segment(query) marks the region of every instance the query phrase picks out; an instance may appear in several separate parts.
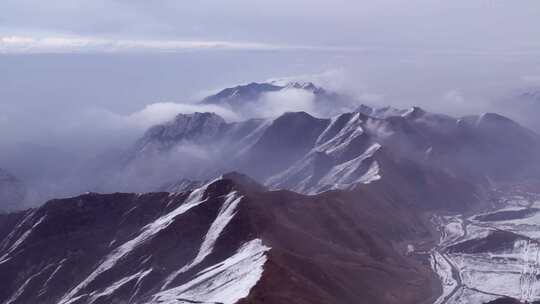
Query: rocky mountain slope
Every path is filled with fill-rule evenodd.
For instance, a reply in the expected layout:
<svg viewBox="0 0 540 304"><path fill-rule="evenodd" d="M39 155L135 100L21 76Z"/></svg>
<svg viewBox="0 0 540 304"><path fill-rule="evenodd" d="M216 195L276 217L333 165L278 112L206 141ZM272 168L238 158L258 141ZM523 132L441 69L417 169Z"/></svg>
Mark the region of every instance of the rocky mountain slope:
<svg viewBox="0 0 540 304"><path fill-rule="evenodd" d="M424 223L412 210L402 207L392 194L366 189L353 192L330 192L316 196L306 196L287 191L268 191L247 177L237 174L229 174L192 191L176 193L85 195L69 199L50 201L38 209L0 216L0 279L4 284L0 291L0 303L312 303L421 303L432 298L437 284L428 266L405 256L406 242L429 238L429 232Z"/></svg>
<svg viewBox="0 0 540 304"><path fill-rule="evenodd" d="M180 176L191 180L207 180L231 170L244 172L273 189L290 189L298 192L312 194L333 189L349 189L359 184L365 184L385 178L385 171L403 176L411 174L407 168L430 172L455 183L477 184L497 180L532 177L539 172L538 159L540 148L540 138L533 132L502 116L490 113L459 118L429 113L417 107L406 110L387 109L369 111L373 116L366 115L368 107L363 107L362 112L345 113L328 119L317 118L303 112L286 113L275 119L254 119L242 122L228 123L214 113L181 114L174 121L151 128L133 149L126 166L129 170L153 163L168 164L156 172L163 177L158 183L169 184L174 181L166 179ZM167 178L163 172L171 172Z"/></svg>
<svg viewBox="0 0 540 304"><path fill-rule="evenodd" d="M505 117L491 113L458 118L427 112L417 106L409 109L373 108L365 105L325 119L302 112L288 112L278 117L229 122L214 113L179 114L173 121L151 127L101 179L103 189L135 193L87 194L71 198L52 200L38 208L0 216L0 303L60 303L64 304L109 303L268 303L429 303L450 304L449 300L536 301L538 274L537 243L529 240L536 237L535 219L539 208L532 201L522 206L523 199L502 197L503 205L515 202L521 207L484 212L487 208L494 208L493 187L518 184L527 197L538 189L525 189L524 181L540 178L540 136ZM228 89L202 101L239 109L273 92L300 90L326 98L331 94L311 84L272 84L254 84ZM515 268L504 268L500 273L519 282L511 286L483 282L494 277L487 269L502 262ZM482 211L473 218L465 218L459 214ZM515 272L520 266L524 269L519 277ZM517 218L517 224L505 222ZM469 267L457 269L457 264Z"/></svg>

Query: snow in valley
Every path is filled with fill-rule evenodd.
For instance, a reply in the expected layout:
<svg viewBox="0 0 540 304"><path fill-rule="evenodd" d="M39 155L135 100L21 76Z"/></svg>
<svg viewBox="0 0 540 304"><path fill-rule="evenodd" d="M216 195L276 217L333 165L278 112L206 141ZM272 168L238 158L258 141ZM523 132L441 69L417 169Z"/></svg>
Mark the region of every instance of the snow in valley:
<svg viewBox="0 0 540 304"><path fill-rule="evenodd" d="M437 226L441 236L438 246L431 251L430 260L432 268L438 275L442 284L442 295L436 300L435 304L474 303L486 303L504 297L511 297L525 303L530 303L540 300L540 227L540 203L524 196L514 197L502 198L503 206L482 214L476 214L465 218L461 215L449 216L438 216L433 218L433 222Z"/></svg>

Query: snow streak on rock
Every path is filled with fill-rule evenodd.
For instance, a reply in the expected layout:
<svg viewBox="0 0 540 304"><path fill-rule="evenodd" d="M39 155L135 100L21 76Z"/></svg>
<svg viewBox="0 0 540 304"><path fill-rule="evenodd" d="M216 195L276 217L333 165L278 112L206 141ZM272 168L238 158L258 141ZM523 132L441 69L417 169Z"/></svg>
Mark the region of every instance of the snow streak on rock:
<svg viewBox="0 0 540 304"><path fill-rule="evenodd" d="M195 303L215 303L232 304L247 296L252 287L258 282L263 272L263 267L267 259L265 254L270 248L263 245L261 240L255 239L245 244L232 256L223 261L205 269L199 272L194 279L180 286L162 291L155 295L149 304L158 303L164 304Z"/></svg>
<svg viewBox="0 0 540 304"><path fill-rule="evenodd" d="M358 183L363 183L368 184L381 178L379 174L379 166L377 161L373 161L366 170L362 168L366 160L372 157L381 146L379 144L375 144L370 147L361 155L349 161L333 167L325 177L321 179L320 184L327 185L331 185L331 189L344 189Z"/></svg>
<svg viewBox="0 0 540 304"><path fill-rule="evenodd" d="M34 212L30 212L11 234L0 244L0 250L3 250L7 248L7 252L4 255L0 256L0 264L1 264L8 260L10 255L15 252L20 245L27 239L36 227L40 225L43 221L45 219L46 215L42 217L29 228L24 231L26 223L30 221L34 217Z"/></svg>
<svg viewBox="0 0 540 304"><path fill-rule="evenodd" d="M106 239L96 260L89 262L87 269L81 269L75 281L67 283L57 291L59 281L66 281L65 276L73 272L73 259L60 254L59 259L49 259L32 268L20 283L12 287L2 303L25 303L30 295L45 299L56 292L55 303L64 304L87 303L106 303L121 298L128 303L234 303L249 295L250 290L260 280L270 247L263 245L263 241L255 236L239 241L234 247L226 246L217 252L216 244L237 214L244 195L224 176L190 192L147 195L149 200L138 201L143 195L129 195L136 198L136 203L152 203L156 216L148 219L145 224L135 223L135 229L127 235L129 239L120 241ZM35 210L21 216L21 221L0 245L1 259L7 265L20 254L22 249L28 249L28 241L34 234L42 233L41 226L46 227L53 216L45 212L38 217ZM153 250L170 249L169 237L175 238L177 230L185 228L178 224L191 216L203 216L201 242L178 244L193 250L193 257L175 249L168 251L165 260L170 258L173 262L154 261ZM133 211L136 207L124 206L120 214L124 215ZM94 201L88 201L89 209ZM201 236L197 228L196 237ZM206 221L208 214L212 219ZM151 252L147 251L149 244Z"/></svg>
<svg viewBox="0 0 540 304"><path fill-rule="evenodd" d="M362 126L363 123L361 113L350 113L334 117L317 139L314 146L307 155L295 163L287 170L269 178L267 184L275 188L291 188L295 191L312 194L334 189L349 189L358 184L368 184L381 178L379 163L374 158L377 152L381 149L381 144L369 140Z"/></svg>
<svg viewBox="0 0 540 304"><path fill-rule="evenodd" d="M178 271L171 275L164 286L166 289L172 281L180 274L189 270L200 263L211 253L216 242L221 233L236 213L236 209L243 196L239 196L237 192L230 192L228 195L217 217L212 224L205 237L197 255L193 260L193 261L183 267Z"/></svg>
<svg viewBox="0 0 540 304"><path fill-rule="evenodd" d="M112 253L107 256L104 260L88 277L72 290L64 296L60 303L69 303L75 297L87 286L103 273L108 270L114 267L117 262L140 245L154 237L157 233L166 228L173 222L176 217L184 213L203 202L203 197L206 187L204 187L193 191L185 202L173 211L159 218L150 224L142 228L141 232L139 235L115 249Z"/></svg>

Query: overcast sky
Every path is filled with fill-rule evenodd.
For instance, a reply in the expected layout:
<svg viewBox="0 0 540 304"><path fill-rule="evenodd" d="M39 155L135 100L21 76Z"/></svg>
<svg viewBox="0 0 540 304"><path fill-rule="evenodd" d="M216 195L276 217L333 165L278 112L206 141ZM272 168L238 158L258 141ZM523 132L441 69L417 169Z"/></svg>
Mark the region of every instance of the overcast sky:
<svg viewBox="0 0 540 304"><path fill-rule="evenodd" d="M492 100L510 90L540 85L540 0L378 0L374 1L354 0L191 0L0 0L0 165L29 176L33 174L29 168L44 163L37 155L58 154L61 161L68 154L75 158L89 157L103 149L128 145L157 118L166 118L163 112L185 111L193 108L179 107L178 103L192 102L209 91L236 84L282 77L306 78L336 89L346 90L367 101L400 106L421 105L431 110L462 114L493 110Z"/></svg>
<svg viewBox="0 0 540 304"><path fill-rule="evenodd" d="M223 42L222 46L236 48L294 47L405 48L428 48L435 51L466 52L494 51L523 52L538 51L540 41L532 37L540 37L540 2L535 0L456 0L452 1L434 0L275 0L271 1L255 0L201 0L195 1L151 0L3 0L0 5L0 33L3 37L2 47L7 48L16 44L32 44L31 39L50 39L42 43L43 49L49 42L57 47L89 44L101 42L104 48L120 41L124 48L149 46L142 41L169 42L162 46L181 48L213 46L212 42Z"/></svg>

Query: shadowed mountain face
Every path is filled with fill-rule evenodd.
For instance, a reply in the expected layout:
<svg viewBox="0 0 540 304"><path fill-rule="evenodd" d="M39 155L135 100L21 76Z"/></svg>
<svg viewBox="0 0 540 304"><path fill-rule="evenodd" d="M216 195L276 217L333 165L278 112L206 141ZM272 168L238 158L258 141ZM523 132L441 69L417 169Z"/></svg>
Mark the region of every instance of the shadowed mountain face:
<svg viewBox="0 0 540 304"><path fill-rule="evenodd" d="M5 211L13 210L21 208L21 204L25 201L26 191L24 184L14 176L4 170L0 169L0 212Z"/></svg>
<svg viewBox="0 0 540 304"><path fill-rule="evenodd" d="M428 230L414 212L397 204L392 196L373 190L357 190L353 192L333 192L311 197L286 191L270 192L245 176L230 174L193 191L177 193L86 195L69 199L49 201L40 208L15 214L0 216L0 281L5 282L0 292L1 303L235 303L242 299L241 303L355 303L367 301L371 303L419 303L431 297L433 280L428 267L404 256L401 243L429 237Z"/></svg>
<svg viewBox="0 0 540 304"><path fill-rule="evenodd" d="M255 119L242 122L227 123L214 113L197 113L190 115L179 115L173 122L151 128L134 148L124 169L135 175L161 177L156 185L173 184L178 177L197 180L207 180L231 170L244 172L273 189L289 189L303 193L317 193L333 189L350 189L359 184L367 184L386 179L397 179L429 172L430 178L445 179L445 183L477 185L492 180L510 180L531 177L539 172L538 163L540 140L537 135L505 117L494 114L464 117L458 119L443 115L428 113L417 107L407 110L384 109L380 110L369 109L364 106L361 112L345 113L329 119L320 119L303 112L287 113L275 119ZM146 166L157 162L163 166L151 166L156 172L145 171Z"/></svg>

